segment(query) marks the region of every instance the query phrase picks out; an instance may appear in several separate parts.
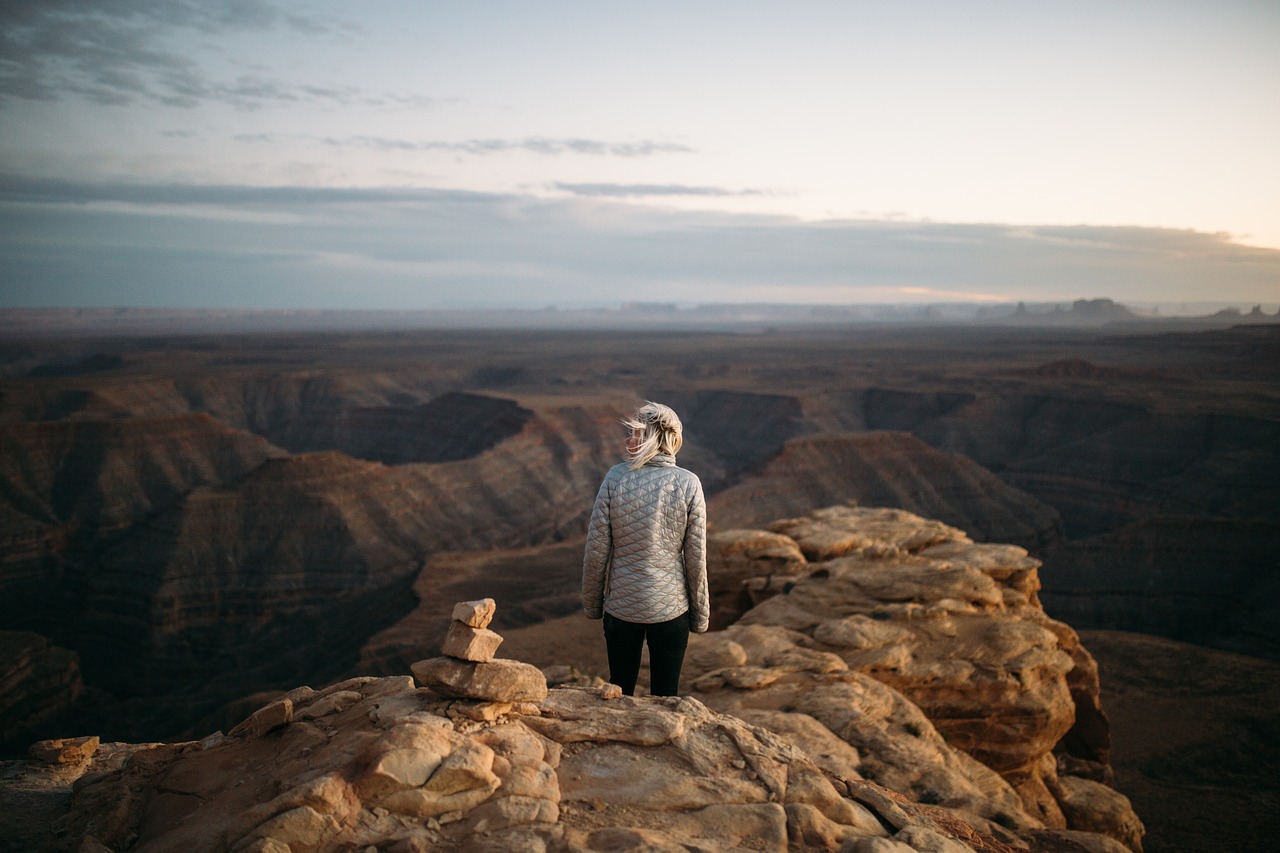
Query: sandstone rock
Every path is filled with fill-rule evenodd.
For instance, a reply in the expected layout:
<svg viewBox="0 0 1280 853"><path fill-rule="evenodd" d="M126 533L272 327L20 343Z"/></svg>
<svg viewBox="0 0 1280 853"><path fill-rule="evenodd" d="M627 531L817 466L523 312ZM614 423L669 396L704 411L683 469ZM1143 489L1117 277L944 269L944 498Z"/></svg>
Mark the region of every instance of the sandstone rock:
<svg viewBox="0 0 1280 853"><path fill-rule="evenodd" d="M885 838L859 838L850 840L840 847L839 853L916 853L916 849L904 842Z"/></svg>
<svg viewBox="0 0 1280 853"><path fill-rule="evenodd" d="M861 761L859 751L808 714L793 712L745 709L740 713L743 720L785 736L788 741L801 748L828 777L845 780L862 778L859 772Z"/></svg>
<svg viewBox="0 0 1280 853"><path fill-rule="evenodd" d="M696 682L695 686L706 684L709 679L718 677L724 684L730 687L742 690L758 690L775 682L785 674L781 671L771 667L746 666L728 668L708 675Z"/></svg>
<svg viewBox="0 0 1280 853"><path fill-rule="evenodd" d="M713 631L702 634L691 634L686 652L685 663L691 670L704 672L729 667L745 665L748 656L742 646L728 638L720 631Z"/></svg>
<svg viewBox="0 0 1280 853"><path fill-rule="evenodd" d="M452 619L465 625L479 629L486 629L489 625L496 610L496 603L492 597L478 600L459 602L454 606L452 613Z"/></svg>
<svg viewBox="0 0 1280 853"><path fill-rule="evenodd" d="M32 744L28 750L28 755L31 759L49 764L78 764L90 761L101 743L96 735L77 738L45 740Z"/></svg>
<svg viewBox="0 0 1280 853"><path fill-rule="evenodd" d="M470 740L464 740L448 753L421 786L409 786L382 797L378 802L391 812L419 819L472 809L489 798L501 783L492 770L494 754L488 747Z"/></svg>
<svg viewBox="0 0 1280 853"><path fill-rule="evenodd" d="M418 681L443 696L501 702L539 702L547 697L546 681L540 670L529 664L500 658L486 663L474 663L455 660L447 657L440 657L414 663L411 669Z"/></svg>
<svg viewBox="0 0 1280 853"><path fill-rule="evenodd" d="M714 531L708 535L708 545L722 558L744 557L759 567L761 561L774 561L782 566L794 563L805 563L805 557L795 540L788 536L768 531L744 529Z"/></svg>
<svg viewBox="0 0 1280 853"><path fill-rule="evenodd" d="M1059 776L1052 789L1070 829L1103 834L1115 839L1137 853L1142 853L1142 840L1146 829L1133 810L1128 798L1100 782L1069 776Z"/></svg>
<svg viewBox="0 0 1280 853"><path fill-rule="evenodd" d="M616 742L640 746L658 746L669 743L684 732L684 721L677 715L664 712L658 707L628 697L603 705L587 692L566 689L550 692L542 705L543 715L538 718L525 719L525 725L559 743L594 742Z"/></svg>
<svg viewBox="0 0 1280 853"><path fill-rule="evenodd" d="M442 646L443 655L473 662L488 662L494 660L494 654L504 638L494 632L485 628L477 628L460 621L454 621L451 625Z"/></svg>
<svg viewBox="0 0 1280 853"><path fill-rule="evenodd" d="M913 826L902 829L891 838L906 845L911 849L923 853L973 853L973 849L969 846L934 830L920 826Z"/></svg>
<svg viewBox="0 0 1280 853"><path fill-rule="evenodd" d="M360 692L352 690L339 690L331 693L326 693L307 705L300 711L295 712L294 719L306 720L319 718L330 714L339 713L364 698Z"/></svg>
<svg viewBox="0 0 1280 853"><path fill-rule="evenodd" d="M899 511L835 507L772 525L796 539L810 560L808 575L746 613L739 622L706 642L718 649L737 642L748 658L736 667L713 668L713 656L688 655L685 671L696 694L718 709L747 716L777 712L810 716L858 752L858 771L912 797L964 808L1003 825L1067 827L1057 796L1055 747L1071 749L1066 733L1080 730L1089 762L1104 756L1105 718L1097 712L1096 668L1071 629L1047 618L1036 599L1038 563L1017 547L974 543L957 530ZM889 684L907 698L876 697L864 681L840 676L841 665L827 664L828 656L839 656L841 664ZM856 724L838 706L850 703L868 715ZM804 674L828 674L818 684Z"/></svg>
<svg viewBox="0 0 1280 853"><path fill-rule="evenodd" d="M402 789L419 787L437 770L444 759L459 743L453 735L451 727L416 725L398 726L370 750L364 775L356 782L356 793L363 799L377 801L385 795Z"/></svg>
<svg viewBox="0 0 1280 853"><path fill-rule="evenodd" d="M1069 851L1069 853L1130 853L1129 848L1109 836L1084 831L1060 830L1042 830L1029 833L1032 842L1039 849L1058 851Z"/></svg>
<svg viewBox="0 0 1280 853"><path fill-rule="evenodd" d="M775 589L806 570L806 561L795 541L786 536L761 530L712 530L707 537L707 563L710 586L710 624L713 631L721 629L733 623L751 606L776 593Z"/></svg>
<svg viewBox="0 0 1280 853"><path fill-rule="evenodd" d="M511 713L515 708L516 703L473 700L459 700L450 704L446 710L446 715L453 719L466 719L478 722L493 722Z"/></svg>
<svg viewBox="0 0 1280 853"><path fill-rule="evenodd" d="M267 705L255 712L229 732L229 736L236 737L244 736L259 737L289 724L293 718L293 705L291 699L285 698Z"/></svg>
<svg viewBox="0 0 1280 853"><path fill-rule="evenodd" d="M827 846L852 838L886 835L873 811L844 797L806 755L783 739L686 698L601 700L593 690L560 689L547 696L542 717L511 714L491 726L451 720L440 714L450 703L422 690L389 692L389 684L362 684L362 696L347 711L323 716L324 731L311 721L297 721L272 739L227 738L205 748L192 744L157 748L150 761L136 760L77 792L62 828L70 839L93 832L108 849L211 851L388 850L419 851L443 849L497 851L614 849L619 844L648 844L654 850L804 849L808 838Z"/></svg>

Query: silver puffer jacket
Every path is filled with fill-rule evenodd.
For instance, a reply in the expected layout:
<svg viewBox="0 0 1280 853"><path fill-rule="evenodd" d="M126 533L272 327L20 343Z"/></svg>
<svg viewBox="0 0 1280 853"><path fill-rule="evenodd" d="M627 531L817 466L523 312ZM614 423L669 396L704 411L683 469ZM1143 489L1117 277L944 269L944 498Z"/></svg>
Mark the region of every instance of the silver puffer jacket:
<svg viewBox="0 0 1280 853"><path fill-rule="evenodd" d="M670 620L689 610L691 631L701 634L709 628L709 603L705 557L706 509L701 482L694 473L676 466L672 455L660 454L634 472L624 463L610 469L599 489L590 520L583 564L582 601L587 617L601 619L605 611L624 621L648 624Z"/></svg>

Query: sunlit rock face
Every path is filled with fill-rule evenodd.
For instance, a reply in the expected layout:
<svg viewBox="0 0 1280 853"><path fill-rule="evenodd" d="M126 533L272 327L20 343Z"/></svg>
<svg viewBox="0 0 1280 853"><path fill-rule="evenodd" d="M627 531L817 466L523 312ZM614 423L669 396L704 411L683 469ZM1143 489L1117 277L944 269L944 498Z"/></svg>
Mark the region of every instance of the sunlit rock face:
<svg viewBox="0 0 1280 853"><path fill-rule="evenodd" d="M1064 828L1070 825L1060 801L1071 786L1060 783L1056 750L1075 760L1078 771L1106 778L1109 736L1098 698L1097 668L1071 628L1046 616L1037 599L1039 563L1016 546L974 543L960 530L898 510L831 507L770 525L769 534L790 539L806 561L803 569L792 557L782 578L762 553L762 571L748 585L761 600L725 631L695 639L690 661L694 693L716 709L739 715L800 715L815 719L853 745L865 742L871 718L898 749L881 751L890 758L912 750L932 756L929 762L879 763L862 758L861 773L920 799L962 807L999 821ZM720 546L739 553L747 532ZM785 543L770 538L771 551L785 553ZM991 790L1005 790L1005 799L990 797Z"/></svg>
<svg viewBox="0 0 1280 853"><path fill-rule="evenodd" d="M713 560L759 561L760 573L736 578L760 599L726 629L693 636L686 664L687 696L630 698L598 679L571 677L548 692L543 674L527 663L493 657L503 638L489 629L496 603L488 598L454 604L443 657L416 662L408 675L351 678L317 691L303 686L272 698L228 731L183 744L98 744L94 738L39 744L28 764L6 774L9 789L54 789L80 778L68 811L47 821L48 836L19 823L12 837L33 838L32 849L335 851L353 849L603 851L627 849L894 851L1141 850L1142 825L1125 799L1106 785L1106 724L1097 702L1096 670L1071 629L1044 616L1036 601L1036 563L1019 547L975 544L957 529L898 510L837 506L774 523L769 531L728 531L712 540Z"/></svg>
<svg viewBox="0 0 1280 853"><path fill-rule="evenodd" d="M1086 850L1125 850L1102 833L1047 831L1018 809L1017 795L995 774L946 745L909 701L872 679L854 675L836 680L824 697L830 713L848 719L842 737L805 713L751 711L746 719L716 712L694 698L623 697L606 689L556 688L536 705L444 698L404 677L352 679L318 691L300 687L251 715L230 733L183 744L103 744L74 768L27 768L25 778L79 778L70 810L33 837L32 849L331 851L349 850L602 851L618 850L927 851L1054 850L1071 836ZM920 778L935 787L921 799L895 790ZM1075 787L1077 803L1086 811L1092 791ZM882 784L865 778L873 768L885 775Z"/></svg>
<svg viewBox="0 0 1280 853"><path fill-rule="evenodd" d="M444 699L402 677L353 680L319 692L302 689L289 694L290 712L227 736L133 751L121 768L81 785L71 812L53 827L51 850L78 850L88 837L114 850L345 850L375 847L396 850L610 850L658 843L658 849L833 849L842 841L890 836L873 809L841 793L806 754L771 732L711 711L694 699L603 699L597 690L555 689L541 704L517 707ZM868 799L886 800L886 794L867 784ZM105 766L121 748L99 749Z"/></svg>

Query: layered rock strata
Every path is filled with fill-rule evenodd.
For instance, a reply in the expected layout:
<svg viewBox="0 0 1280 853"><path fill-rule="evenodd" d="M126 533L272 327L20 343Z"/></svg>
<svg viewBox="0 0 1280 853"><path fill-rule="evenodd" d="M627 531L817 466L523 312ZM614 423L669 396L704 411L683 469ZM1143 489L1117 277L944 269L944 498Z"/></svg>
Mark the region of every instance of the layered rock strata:
<svg viewBox="0 0 1280 853"><path fill-rule="evenodd" d="M398 620L414 602L409 587L429 556L446 552L526 545L581 529L600 470L608 465L605 435L613 436L614 409L546 408L468 458L442 464L382 465L331 452L289 456L257 435L229 428L207 415L3 425L0 431L0 466L13 476L0 507L1 616L79 653L86 683L110 695L100 724L116 737L145 738L188 731L235 696L288 685L301 676L323 682L351 673L358 652L370 634ZM435 650L424 651L381 672L399 671ZM491 401L494 410L512 409L511 401Z"/></svg>
<svg viewBox="0 0 1280 853"><path fill-rule="evenodd" d="M760 471L714 496L709 503L709 517L726 526L751 527L781 517L851 500L867 505L896 507L955 525L986 541L1011 542L1037 551L1062 540L1062 520L1056 510L1030 494L1009 484L963 455L944 453L906 432L864 432L816 435L791 439Z"/></svg>
<svg viewBox="0 0 1280 853"><path fill-rule="evenodd" d="M0 747L5 747L47 720L70 708L81 695L83 687L78 658L74 652L54 646L46 637L30 632L0 631Z"/></svg>
<svg viewBox="0 0 1280 853"><path fill-rule="evenodd" d="M456 604L445 645L457 655L420 662L414 676L352 678L318 691L302 686L267 703L230 731L193 742L135 747L90 742L47 744L45 760L70 754L79 777L70 810L32 850L226 850L280 853L351 850L428 851L786 850L849 853L1062 853L1140 853L1143 828L1125 799L1094 776L1105 776L1105 753L1064 749L1074 719L1096 717L1087 745L1100 746L1096 670L1071 629L1046 618L1035 601L1036 565L1020 548L975 544L956 529L899 511L835 507L716 540L739 559L786 566L789 581L758 590L763 599L731 627L693 638L685 667L694 694L682 697L621 697L614 686L546 688L540 672L532 696L518 679L485 679L486 667L514 673L533 666L493 657L501 638L491 631L492 599ZM43 773L69 778L65 766L32 763L17 769L23 784ZM457 679L439 677L445 669L468 674Z"/></svg>
<svg viewBox="0 0 1280 853"><path fill-rule="evenodd" d="M1094 829L1099 823L1074 811L1084 788L1117 817L1108 823L1115 837L1136 849L1142 826L1123 797L1100 783L1096 789L1058 772L1059 764L1085 776L1108 779L1109 736L1098 698L1097 668L1071 628L1046 617L1036 598L1038 562L1015 546L972 543L960 530L898 510L833 507L772 524L770 533L791 539L808 564L802 577L794 565L786 582L771 584L773 593L726 630L693 639L685 673L696 695L711 707L768 725L768 720L805 732L803 721L816 720L828 731L812 743L820 751L833 734L862 754L861 773L918 800L965 809L1007 826Z"/></svg>

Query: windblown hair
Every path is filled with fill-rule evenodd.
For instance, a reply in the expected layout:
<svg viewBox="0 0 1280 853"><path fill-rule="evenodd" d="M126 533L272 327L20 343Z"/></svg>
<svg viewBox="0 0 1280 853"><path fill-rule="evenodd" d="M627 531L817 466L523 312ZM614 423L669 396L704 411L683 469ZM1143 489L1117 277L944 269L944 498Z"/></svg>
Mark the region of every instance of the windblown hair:
<svg viewBox="0 0 1280 853"><path fill-rule="evenodd" d="M679 418L670 407L647 400L632 416L623 420L623 425L640 434L640 443L630 455L629 469L636 470L650 461L658 454L668 454L673 456L682 448L683 438L683 427Z"/></svg>

